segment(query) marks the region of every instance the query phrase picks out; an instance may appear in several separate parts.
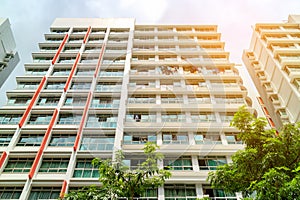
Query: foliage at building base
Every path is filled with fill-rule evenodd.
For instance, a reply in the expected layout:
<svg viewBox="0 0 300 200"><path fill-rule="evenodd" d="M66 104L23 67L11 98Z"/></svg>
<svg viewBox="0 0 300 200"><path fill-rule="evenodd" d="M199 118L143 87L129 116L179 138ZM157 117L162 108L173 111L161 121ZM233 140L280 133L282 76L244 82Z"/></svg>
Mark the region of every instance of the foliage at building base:
<svg viewBox="0 0 300 200"><path fill-rule="evenodd" d="M146 160L139 165L136 170L130 170L123 162L124 157L122 152L118 150L117 155L115 160L95 158L92 163L95 166L99 167L99 173L100 175L99 180L101 183L101 187L94 186L90 186L77 191L74 191L67 194L64 199L67 200L89 200L108 199L112 200L122 198L126 198L130 200L134 198L139 197L148 189L155 189L164 184L165 180L171 177L171 173L167 170L158 168L157 161L163 159L163 155L157 152L158 147L156 144L150 143L146 143L143 149Z"/></svg>
<svg viewBox="0 0 300 200"><path fill-rule="evenodd" d="M289 200L300 199L300 123L292 124L287 124L282 127L281 131L277 133L275 130L265 130L266 120L262 118L256 118L247 111L246 107L241 107L232 120L231 126L235 127L240 130L238 137L244 141L246 145L245 149L239 151L232 156L232 163L220 166L215 172L210 172L208 179L214 188L221 188L228 192L242 192L247 199L270 200Z"/></svg>

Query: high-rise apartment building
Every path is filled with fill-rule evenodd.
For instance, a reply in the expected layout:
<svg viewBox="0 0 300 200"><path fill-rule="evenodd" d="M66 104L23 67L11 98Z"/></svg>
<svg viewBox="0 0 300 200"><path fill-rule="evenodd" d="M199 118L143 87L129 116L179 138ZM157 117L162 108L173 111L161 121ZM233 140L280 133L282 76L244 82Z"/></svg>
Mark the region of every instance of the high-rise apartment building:
<svg viewBox="0 0 300 200"><path fill-rule="evenodd" d="M17 52L16 51L16 46L12 31L10 27L9 19L5 18L0 18L0 88L6 80L10 74L14 69L18 63L19 61L19 56Z"/></svg>
<svg viewBox="0 0 300 200"><path fill-rule="evenodd" d="M287 22L275 23L261 23L254 26L253 34L249 50L245 50L243 54L243 60L260 94L259 99L265 112L269 117L269 121L278 128L287 122L295 123L295 122L300 121L300 15L290 15Z"/></svg>
<svg viewBox="0 0 300 200"><path fill-rule="evenodd" d="M6 199L56 199L59 195L80 187L98 183L98 170L90 164L94 157L112 158L115 150L122 149L125 155L124 162L131 168L136 167L143 159L142 148L145 142L150 141L157 143L165 156L164 160L158 163L159 167L169 166L173 176L161 187L156 190L148 190L141 199L195 199L205 195L215 199L239 199L238 194L228 194L221 190L211 188L206 179L209 171L215 170L216 166L231 162L231 155L244 147L242 143L237 137L237 130L228 125L239 106L246 105L251 106L252 102L233 63L229 62L229 53L224 51L224 45L215 25L136 25L134 19L56 19L50 29L50 33L45 34L45 41L39 44L40 51L32 54L33 62L25 65L26 75L17 78L17 88L7 92L8 102L0 111L0 150L2 154L0 160L1 171L0 180L0 197Z"/></svg>

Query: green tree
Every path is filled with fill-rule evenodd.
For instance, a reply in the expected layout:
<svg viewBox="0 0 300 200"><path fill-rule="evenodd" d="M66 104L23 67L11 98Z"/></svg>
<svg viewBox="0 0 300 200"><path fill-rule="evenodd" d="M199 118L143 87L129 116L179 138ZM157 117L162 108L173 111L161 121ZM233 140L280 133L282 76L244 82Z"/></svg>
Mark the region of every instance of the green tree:
<svg viewBox="0 0 300 200"><path fill-rule="evenodd" d="M82 189L78 191L71 192L63 199L67 200L108 199L117 199L120 197L124 197L129 199L133 199L135 197L140 197L146 190L151 188L155 189L164 184L165 180L171 177L171 173L167 170L163 169L159 169L157 165L157 161L163 159L163 155L157 152L158 146L152 143L146 143L143 149L145 154L146 160L142 163L134 170L130 170L123 162L124 157L121 151L117 152L115 160L103 159L95 158L92 163L95 166L99 167L99 173L100 175L99 180L103 185L100 187L92 186Z"/></svg>
<svg viewBox="0 0 300 200"><path fill-rule="evenodd" d="M248 112L244 105L235 115L230 125L240 130L238 137L244 141L246 145L245 149L237 152L232 156L232 163L220 166L215 172L210 172L208 179L214 188L221 188L228 192L242 192L245 197L252 197L259 200L291 200L300 199L300 123L284 125L279 133L274 130L265 130L266 120L262 118L256 118Z"/></svg>

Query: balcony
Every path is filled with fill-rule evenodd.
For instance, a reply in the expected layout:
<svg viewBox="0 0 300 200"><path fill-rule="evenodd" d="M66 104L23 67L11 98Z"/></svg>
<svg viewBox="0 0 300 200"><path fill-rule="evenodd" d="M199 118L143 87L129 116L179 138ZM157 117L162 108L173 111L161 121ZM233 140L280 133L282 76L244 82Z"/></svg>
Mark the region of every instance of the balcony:
<svg viewBox="0 0 300 200"><path fill-rule="evenodd" d="M115 117L109 114L100 114L102 115L89 116L87 121L86 123L86 127L89 128L116 128L117 126L117 117Z"/></svg>
<svg viewBox="0 0 300 200"><path fill-rule="evenodd" d="M282 66L289 65L298 65L300 61L300 56L279 56L279 61Z"/></svg>
<svg viewBox="0 0 300 200"><path fill-rule="evenodd" d="M115 72L111 71L113 72L104 71L100 71L99 76L102 77L122 77L124 73L122 71L118 72L117 71Z"/></svg>
<svg viewBox="0 0 300 200"><path fill-rule="evenodd" d="M111 93L116 92L121 92L121 85L97 85L96 88L96 92L107 92Z"/></svg>
<svg viewBox="0 0 300 200"><path fill-rule="evenodd" d="M285 71L289 76L292 82L295 78L299 78L300 76L300 67L298 68L299 67L292 68L294 67L287 67L286 66ZM300 62L300 57L299 60Z"/></svg>

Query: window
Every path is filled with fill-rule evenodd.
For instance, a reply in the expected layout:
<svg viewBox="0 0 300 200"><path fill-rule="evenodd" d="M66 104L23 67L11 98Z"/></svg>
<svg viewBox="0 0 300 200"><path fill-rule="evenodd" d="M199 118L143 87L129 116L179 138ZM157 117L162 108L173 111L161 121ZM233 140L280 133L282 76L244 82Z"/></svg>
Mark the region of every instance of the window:
<svg viewBox="0 0 300 200"><path fill-rule="evenodd" d="M85 49L84 53L85 51L85 53L100 52L101 50L101 46L86 46Z"/></svg>
<svg viewBox="0 0 300 200"><path fill-rule="evenodd" d="M0 125L3 124L7 124L14 125L18 124L22 116L21 114L0 114Z"/></svg>
<svg viewBox="0 0 300 200"><path fill-rule="evenodd" d="M65 101L65 106L85 106L87 98L85 95L85 97L81 96L73 96L71 97L67 97Z"/></svg>
<svg viewBox="0 0 300 200"><path fill-rule="evenodd" d="M88 118L86 125L86 127L92 127L109 128L116 128L117 124L117 117L111 114L100 114L98 115L89 115Z"/></svg>
<svg viewBox="0 0 300 200"><path fill-rule="evenodd" d="M210 132L206 133L202 132L199 132L194 135L195 143L198 144L219 144L223 143L221 141L220 134L217 132Z"/></svg>
<svg viewBox="0 0 300 200"><path fill-rule="evenodd" d="M236 200L237 199L235 194L232 194L228 193L221 189L212 189L211 186L207 185L202 185L203 190L203 194L206 195L208 195L210 198L215 199L233 200Z"/></svg>
<svg viewBox="0 0 300 200"><path fill-rule="evenodd" d="M187 133L183 133L171 132L167 133L163 132L162 135L163 133L163 144L188 144L188 137Z"/></svg>
<svg viewBox="0 0 300 200"><path fill-rule="evenodd" d="M126 166L131 170L135 170L139 169L142 163L146 161L146 159L142 158L138 158L136 155L134 158L130 157L126 157L126 155L124 161L123 159L123 164Z"/></svg>
<svg viewBox="0 0 300 200"><path fill-rule="evenodd" d="M113 150L114 144L114 136L97 136L93 135L87 136L89 135L84 135L81 143L80 150L85 150L102 151L109 151Z"/></svg>
<svg viewBox="0 0 300 200"><path fill-rule="evenodd" d="M71 37L68 42L69 43L82 43L83 42L83 38L79 37L80 38L76 37Z"/></svg>
<svg viewBox="0 0 300 200"><path fill-rule="evenodd" d="M176 51L176 46L174 45L158 45L159 52L160 51L164 51L168 52L172 51Z"/></svg>
<svg viewBox="0 0 300 200"><path fill-rule="evenodd" d="M205 81L203 80L197 80L193 81L189 80L191 81L186 81L186 89L189 91L200 91L207 87L207 85Z"/></svg>
<svg viewBox="0 0 300 200"><path fill-rule="evenodd" d="M46 74L48 70L48 68L44 69L26 69L25 73L26 75L37 76L46 75Z"/></svg>
<svg viewBox="0 0 300 200"><path fill-rule="evenodd" d="M217 168L217 166L223 165L227 163L226 158L225 156L203 156L205 157L199 156L198 162L200 171L201 170L216 170Z"/></svg>
<svg viewBox="0 0 300 200"><path fill-rule="evenodd" d="M104 38L104 34L103 36L92 36L91 34L91 37L89 37L88 43L99 43L103 42Z"/></svg>
<svg viewBox="0 0 300 200"><path fill-rule="evenodd" d="M72 34L85 34L87 30L86 28L74 28Z"/></svg>
<svg viewBox="0 0 300 200"><path fill-rule="evenodd" d="M34 63L50 63L50 62L52 59L52 57L34 57L33 60Z"/></svg>
<svg viewBox="0 0 300 200"><path fill-rule="evenodd" d="M149 199L153 200L157 200L158 198L158 192L157 188L148 188L150 189L146 189L141 196L141 199L144 199L149 200L147 199L151 200Z"/></svg>
<svg viewBox="0 0 300 200"><path fill-rule="evenodd" d="M38 106L56 106L58 103L60 99L60 97L55 97L51 96L53 97L40 97L40 98L37 103Z"/></svg>
<svg viewBox="0 0 300 200"><path fill-rule="evenodd" d="M120 77L123 76L123 70L111 69L107 69L104 71L100 71L100 72L99 76L102 77L106 77L106 76L110 77L112 76L116 76Z"/></svg>
<svg viewBox="0 0 300 200"><path fill-rule="evenodd" d="M79 68L76 73L77 76L90 76L94 75L95 69L89 69L83 68Z"/></svg>
<svg viewBox="0 0 300 200"><path fill-rule="evenodd" d="M192 96L188 96L188 103L191 104L207 104L211 103L211 100L209 95L194 95Z"/></svg>
<svg viewBox="0 0 300 200"><path fill-rule="evenodd" d="M91 83L89 82L73 82L71 85L71 89L74 90L89 90L91 86Z"/></svg>
<svg viewBox="0 0 300 200"><path fill-rule="evenodd" d="M140 104L147 103L156 103L156 95L140 95L134 94L128 98L128 103L136 103Z"/></svg>
<svg viewBox="0 0 300 200"><path fill-rule="evenodd" d="M59 43L63 41L63 37L62 37L58 35L54 36L55 37L51 36L53 37L48 37L46 38L46 42L55 42Z"/></svg>
<svg viewBox="0 0 300 200"><path fill-rule="evenodd" d="M58 68L60 69L54 69L52 73L52 76L68 76L71 70L72 69L64 69Z"/></svg>
<svg viewBox="0 0 300 200"><path fill-rule="evenodd" d="M34 158L10 158L4 170L3 169L3 173L25 173L29 172L33 163Z"/></svg>
<svg viewBox="0 0 300 200"><path fill-rule="evenodd" d="M72 146L73 146L76 138L76 135L64 134L53 134L51 138L49 146L57 146L62 147L67 146L65 147Z"/></svg>
<svg viewBox="0 0 300 200"><path fill-rule="evenodd" d="M130 113L126 115L126 122L155 122L156 120L156 114L152 113L134 112L136 113Z"/></svg>
<svg viewBox="0 0 300 200"><path fill-rule="evenodd" d="M119 104L120 100L119 99L115 99L111 97L96 97L92 100L91 107L98 108L107 108L114 109L112 108L116 109L119 108Z"/></svg>
<svg viewBox="0 0 300 200"><path fill-rule="evenodd" d="M8 99L7 104L7 105L14 106L24 106L29 104L32 98L31 96L29 97L13 97Z"/></svg>
<svg viewBox="0 0 300 200"><path fill-rule="evenodd" d="M181 156L183 157L175 158L165 158L164 161L164 165L165 169L176 170L193 170L192 161L190 156Z"/></svg>
<svg viewBox="0 0 300 200"><path fill-rule="evenodd" d="M27 90L25 89L32 90L37 89L39 85L39 82L20 82L17 84L17 88L15 89L17 89L24 90L22 89Z"/></svg>
<svg viewBox="0 0 300 200"><path fill-rule="evenodd" d="M233 133L225 132L225 136L227 140L228 144L243 144L242 139L241 141L238 137L238 133Z"/></svg>
<svg viewBox="0 0 300 200"><path fill-rule="evenodd" d="M179 67L177 66L172 66L162 65L164 66L160 66L156 69L158 69L159 74L166 75L175 75L179 74ZM164 58L165 61L171 60L171 59L175 61L177 61L177 57L172 57L174 58ZM160 58L162 59L161 56Z"/></svg>
<svg viewBox="0 0 300 200"><path fill-rule="evenodd" d="M186 121L186 117L185 113L180 113L171 112L167 113L162 113L161 118L162 118L162 122L184 122Z"/></svg>
<svg viewBox="0 0 300 200"><path fill-rule="evenodd" d="M90 159L78 159L76 163L76 165L74 171L73 177L78 178L99 178L99 172L98 167L93 166L92 164L92 160Z"/></svg>
<svg viewBox="0 0 300 200"><path fill-rule="evenodd" d="M222 96L216 95L215 98L216 103L220 103L233 104L244 104L245 102L243 97L241 96L235 95L237 96Z"/></svg>
<svg viewBox="0 0 300 200"><path fill-rule="evenodd" d="M1 133L0 136L0 147L3 146L8 146L13 136L13 134L3 133Z"/></svg>
<svg viewBox="0 0 300 200"><path fill-rule="evenodd" d="M59 116L59 120L58 120L57 124L72 125L79 125L81 121L82 115L77 114L73 114L69 113L70 114L62 114Z"/></svg>
<svg viewBox="0 0 300 200"><path fill-rule="evenodd" d="M202 112L200 113L191 113L191 118L193 123L210 122L215 122L216 120L215 114L214 113L206 112L208 113Z"/></svg>
<svg viewBox="0 0 300 200"><path fill-rule="evenodd" d="M180 94L180 96L167 94L162 94L161 97L161 101L162 105L164 103L183 103L183 98Z"/></svg>
<svg viewBox="0 0 300 200"><path fill-rule="evenodd" d="M151 142L156 143L156 133L125 133L124 138L124 144L144 144L148 142Z"/></svg>
<svg viewBox="0 0 300 200"><path fill-rule="evenodd" d="M65 52L76 52L80 51L80 46L76 46L78 45L74 46L65 46L64 51Z"/></svg>
<svg viewBox="0 0 300 200"><path fill-rule="evenodd" d="M59 187L33 187L31 190L29 197L29 200L46 200L44 199L53 200L57 200L59 197L61 190L61 188Z"/></svg>
<svg viewBox="0 0 300 200"><path fill-rule="evenodd" d="M96 86L96 91L99 92L121 92L121 83L117 82L119 83L113 82L99 82Z"/></svg>
<svg viewBox="0 0 300 200"><path fill-rule="evenodd" d="M64 34L68 32L68 29L51 29L51 33L62 34Z"/></svg>
<svg viewBox="0 0 300 200"><path fill-rule="evenodd" d="M17 144L17 146L40 146L42 141L44 137L44 134L21 134L20 138Z"/></svg>
<svg viewBox="0 0 300 200"><path fill-rule="evenodd" d="M96 64L99 60L99 58L98 57L86 56L81 58L80 63L92 63Z"/></svg>
<svg viewBox="0 0 300 200"><path fill-rule="evenodd" d="M195 185L191 184L165 184L164 188L165 200L184 199L196 199L197 195L196 194L196 189Z"/></svg>
<svg viewBox="0 0 300 200"><path fill-rule="evenodd" d="M43 115L38 115L32 114L34 115L31 115L29 120L28 123L29 124L42 125L46 125L50 123L52 116L53 115L41 114Z"/></svg>
<svg viewBox="0 0 300 200"><path fill-rule="evenodd" d="M41 166L39 170L39 172L46 173L63 173L67 172L67 168L69 163L69 158L43 158L43 160Z"/></svg>
<svg viewBox="0 0 300 200"><path fill-rule="evenodd" d="M65 84L65 82L48 82L45 88L45 89L50 90L59 90L64 88Z"/></svg>
<svg viewBox="0 0 300 200"><path fill-rule="evenodd" d="M23 188L19 187L0 187L0 199L19 199L21 195Z"/></svg>
<svg viewBox="0 0 300 200"><path fill-rule="evenodd" d="M220 113L221 121L224 122L231 122L233 119L235 113L229 112L231 113Z"/></svg>

